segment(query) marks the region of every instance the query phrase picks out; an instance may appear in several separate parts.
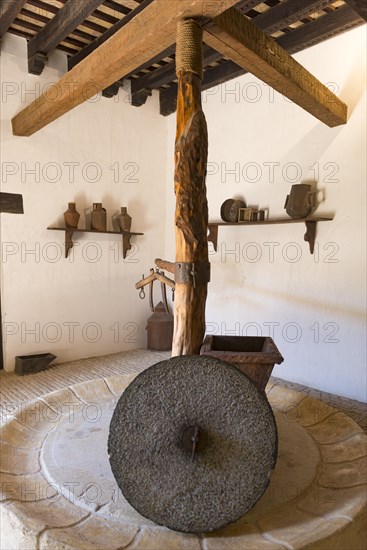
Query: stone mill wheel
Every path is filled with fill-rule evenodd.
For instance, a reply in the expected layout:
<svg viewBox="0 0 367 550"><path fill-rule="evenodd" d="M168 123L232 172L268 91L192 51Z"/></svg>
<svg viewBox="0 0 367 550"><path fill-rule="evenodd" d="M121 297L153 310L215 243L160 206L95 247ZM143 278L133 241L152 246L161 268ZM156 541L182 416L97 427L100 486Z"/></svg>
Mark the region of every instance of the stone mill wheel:
<svg viewBox="0 0 367 550"><path fill-rule="evenodd" d="M237 520L254 506L267 487L277 457L277 431L273 412L264 394L237 368L214 358L202 356L181 356L158 363L139 374L124 392L118 402L111 421L108 445L110 466L124 497L138 512L156 523L181 532L200 532L213 531Z"/></svg>

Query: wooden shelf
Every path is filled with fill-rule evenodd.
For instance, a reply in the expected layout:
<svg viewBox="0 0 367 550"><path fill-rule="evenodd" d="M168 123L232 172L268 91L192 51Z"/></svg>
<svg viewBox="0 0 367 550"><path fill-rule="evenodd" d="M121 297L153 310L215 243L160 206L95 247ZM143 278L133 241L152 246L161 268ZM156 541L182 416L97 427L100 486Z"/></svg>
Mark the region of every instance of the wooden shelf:
<svg viewBox="0 0 367 550"><path fill-rule="evenodd" d="M227 222L221 221L212 221L208 223L208 241L213 243L215 251L217 251L218 235L218 226L255 226L277 224L282 224L305 223L306 227L306 232L303 239L309 243L310 253L313 254L316 235L317 222L332 221L334 217L328 216L311 216L306 218L277 218L260 221Z"/></svg>
<svg viewBox="0 0 367 550"><path fill-rule="evenodd" d="M131 245L130 240L131 236L140 235L144 235L143 233L120 231L122 232L110 231L101 231L89 229L74 229L55 227L47 227L48 230L65 231L65 258L67 258L70 250L73 246L73 242L72 238L74 233L82 233L105 234L111 234L122 237L123 253L123 258L126 258L127 251L131 249Z"/></svg>

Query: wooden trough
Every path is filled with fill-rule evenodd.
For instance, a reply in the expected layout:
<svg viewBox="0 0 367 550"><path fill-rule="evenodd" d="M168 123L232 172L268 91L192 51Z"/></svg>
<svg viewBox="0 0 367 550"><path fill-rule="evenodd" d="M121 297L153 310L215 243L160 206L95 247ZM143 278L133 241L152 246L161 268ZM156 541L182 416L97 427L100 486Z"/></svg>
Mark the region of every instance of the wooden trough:
<svg viewBox="0 0 367 550"><path fill-rule="evenodd" d="M242 336L207 336L205 339L200 351L200 355L207 355L229 363L238 368L254 382L260 390L264 392L267 383L270 377L275 364L280 364L284 360L272 338L268 337Z"/></svg>

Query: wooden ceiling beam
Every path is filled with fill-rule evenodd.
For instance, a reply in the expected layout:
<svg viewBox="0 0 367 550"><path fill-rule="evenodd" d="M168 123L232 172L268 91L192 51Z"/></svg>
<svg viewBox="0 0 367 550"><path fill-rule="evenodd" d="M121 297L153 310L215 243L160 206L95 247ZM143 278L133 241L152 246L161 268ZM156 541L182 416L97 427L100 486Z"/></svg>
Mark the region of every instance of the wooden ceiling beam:
<svg viewBox="0 0 367 550"><path fill-rule="evenodd" d="M39 97L26 107L12 119L13 134L20 136L29 136L58 118L75 107L86 101L118 80L124 75L174 43L176 39L177 24L180 19L194 17L215 17L223 11L236 4L236 0L222 0L218 2L204 2L200 0L155 0L133 19L59 80Z"/></svg>
<svg viewBox="0 0 367 550"><path fill-rule="evenodd" d="M236 9L231 8L217 17L204 27L204 41L213 48L269 85L330 127L346 124L347 119L347 105L342 101L295 60L271 38L258 28Z"/></svg>
<svg viewBox="0 0 367 550"><path fill-rule="evenodd" d="M0 7L0 41L16 18L26 2L26 0L2 0Z"/></svg>
<svg viewBox="0 0 367 550"><path fill-rule="evenodd" d="M82 2L76 2L73 0L69 0L43 28L33 39L28 42L28 69L30 73L39 75L43 71L47 58L47 54L54 49L90 15L104 0L85 0Z"/></svg>
<svg viewBox="0 0 367 550"><path fill-rule="evenodd" d="M354 10L366 21L367 21L367 5L366 0L345 0L348 5Z"/></svg>

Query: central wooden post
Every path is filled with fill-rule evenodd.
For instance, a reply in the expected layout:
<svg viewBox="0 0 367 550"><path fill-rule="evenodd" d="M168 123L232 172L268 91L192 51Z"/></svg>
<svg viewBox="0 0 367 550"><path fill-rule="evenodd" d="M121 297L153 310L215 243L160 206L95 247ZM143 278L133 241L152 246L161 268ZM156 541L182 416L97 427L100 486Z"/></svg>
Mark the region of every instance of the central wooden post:
<svg viewBox="0 0 367 550"><path fill-rule="evenodd" d="M202 110L201 93L203 47L202 38L202 28L192 19L179 22L177 35L176 68L178 81L177 124L175 151L175 184L176 204L175 219L176 253L175 278L176 282L174 330L172 356L195 354L199 353L205 332L205 308L210 271L208 260L207 232L208 228L208 210L205 181L207 168L208 138L206 121Z"/></svg>

